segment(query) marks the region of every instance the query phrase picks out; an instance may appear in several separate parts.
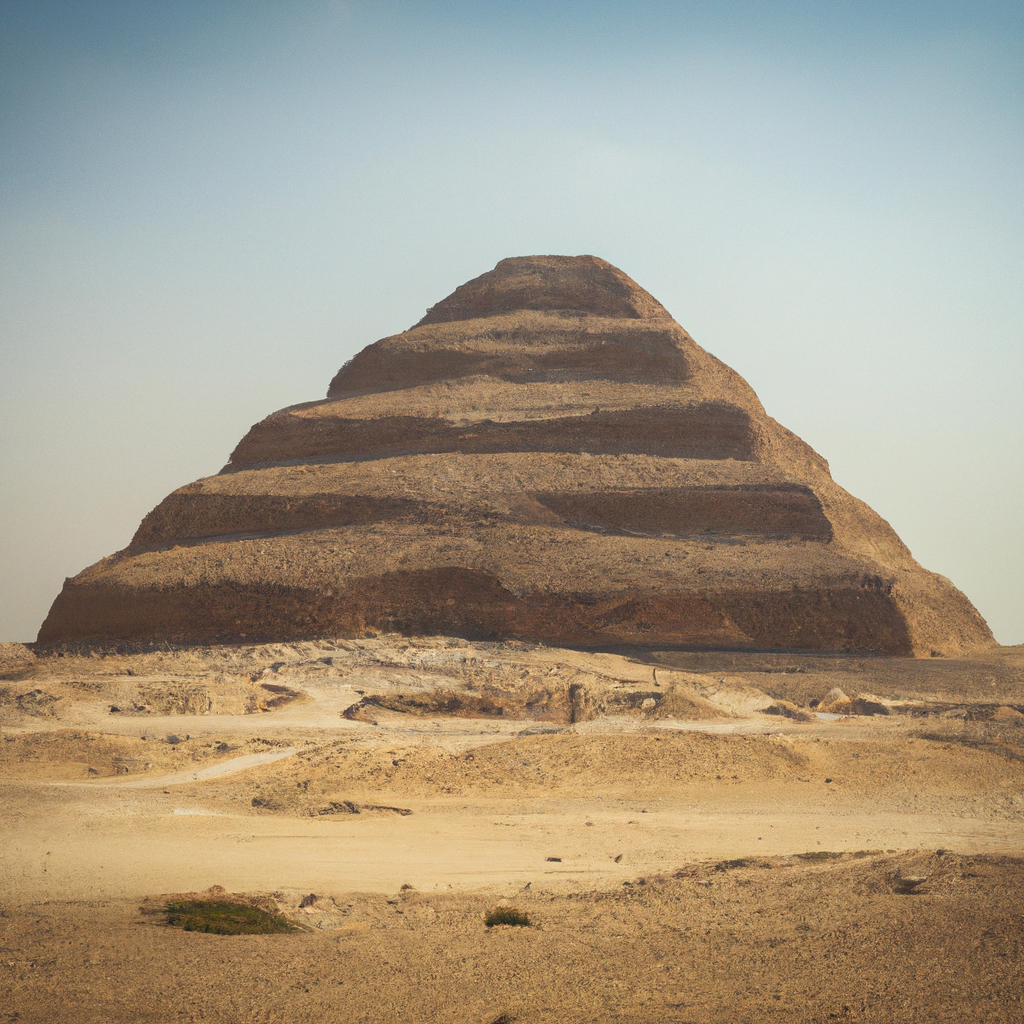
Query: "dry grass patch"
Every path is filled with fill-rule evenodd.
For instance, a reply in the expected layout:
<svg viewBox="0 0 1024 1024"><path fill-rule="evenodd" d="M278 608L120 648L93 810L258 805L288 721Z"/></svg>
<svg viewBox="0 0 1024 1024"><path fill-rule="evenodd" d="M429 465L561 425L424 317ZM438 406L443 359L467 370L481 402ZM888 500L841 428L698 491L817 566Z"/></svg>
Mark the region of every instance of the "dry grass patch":
<svg viewBox="0 0 1024 1024"><path fill-rule="evenodd" d="M166 925L184 930L224 935L279 934L293 933L299 930L281 915L258 907L221 900L171 900L166 903Z"/></svg>
<svg viewBox="0 0 1024 1024"><path fill-rule="evenodd" d="M532 925L528 914L513 907L505 906L498 906L491 910L485 917L485 924L488 928L501 925L524 927L528 927Z"/></svg>

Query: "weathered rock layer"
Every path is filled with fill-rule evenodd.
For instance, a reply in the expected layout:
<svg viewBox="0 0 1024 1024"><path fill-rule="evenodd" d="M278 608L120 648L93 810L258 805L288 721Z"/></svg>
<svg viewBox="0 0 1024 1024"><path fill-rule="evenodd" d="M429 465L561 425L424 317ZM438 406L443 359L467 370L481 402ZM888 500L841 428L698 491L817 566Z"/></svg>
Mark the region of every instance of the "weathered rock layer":
<svg viewBox="0 0 1024 1024"><path fill-rule="evenodd" d="M334 377L326 400L283 409L251 428L220 475L181 487L145 518L129 547L68 580L40 631L40 642L100 642L286 640L382 631L526 639L575 646L628 644L875 651L896 654L953 654L994 642L971 603L945 579L923 570L884 520L833 482L824 459L768 416L744 380L695 344L656 300L610 264L587 256L512 258L458 289L409 330L366 347Z"/></svg>

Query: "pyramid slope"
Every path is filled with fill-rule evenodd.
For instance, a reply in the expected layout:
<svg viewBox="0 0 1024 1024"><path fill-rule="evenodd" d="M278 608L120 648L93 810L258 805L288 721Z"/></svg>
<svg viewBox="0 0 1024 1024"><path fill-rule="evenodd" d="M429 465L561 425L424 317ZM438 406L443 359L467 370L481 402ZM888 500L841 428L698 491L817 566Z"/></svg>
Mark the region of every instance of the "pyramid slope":
<svg viewBox="0 0 1024 1024"><path fill-rule="evenodd" d="M994 643L983 619L951 583L922 569L883 519L832 481L826 461L765 413L747 382L699 347L654 298L611 265L590 256L513 258L454 291L410 330L368 346L336 374L325 400L283 409L253 426L220 474L180 488L147 515L129 546L66 582L39 634L43 642L288 640L386 630L511 638L581 646L626 645L877 651L892 654L953 654Z"/></svg>
<svg viewBox="0 0 1024 1024"><path fill-rule="evenodd" d="M500 261L493 270L457 288L455 292L431 308L417 325L486 318L511 310L580 311L594 316L634 319L672 319L664 307L620 270L600 258L585 255L576 257L556 256L513 257Z"/></svg>

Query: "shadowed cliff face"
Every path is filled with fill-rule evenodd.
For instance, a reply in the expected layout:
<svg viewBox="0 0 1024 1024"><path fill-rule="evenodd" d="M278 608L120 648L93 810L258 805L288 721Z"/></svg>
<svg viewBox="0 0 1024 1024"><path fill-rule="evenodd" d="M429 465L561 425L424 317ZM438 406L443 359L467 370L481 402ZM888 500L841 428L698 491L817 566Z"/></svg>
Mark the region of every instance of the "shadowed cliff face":
<svg viewBox="0 0 1024 1024"><path fill-rule="evenodd" d="M660 304L619 270L593 256L509 258L435 305L413 329L368 346L335 375L325 400L278 411L248 431L221 474L180 488L146 516L130 546L67 581L40 632L40 641L97 643L336 637L383 631L535 640L554 644L863 650L897 654L956 653L993 643L988 629L966 598L944 579L922 570L882 518L833 483L824 460L767 415L745 381L696 345Z"/></svg>

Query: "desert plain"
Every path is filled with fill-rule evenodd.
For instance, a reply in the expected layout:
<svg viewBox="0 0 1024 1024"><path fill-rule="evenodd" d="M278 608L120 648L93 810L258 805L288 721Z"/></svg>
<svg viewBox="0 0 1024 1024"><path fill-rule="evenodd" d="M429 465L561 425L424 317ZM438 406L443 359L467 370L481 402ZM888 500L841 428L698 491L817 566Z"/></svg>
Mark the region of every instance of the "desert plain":
<svg viewBox="0 0 1024 1024"><path fill-rule="evenodd" d="M0 1020L33 1022L298 1021L598 1021L649 1022L818 1021L1020 1021L1024 1015L1024 649L992 647L962 659L626 648L584 651L533 644L379 634L356 639L279 644L84 650L0 646L0 802ZM168 894L205 893L264 901L299 927L289 935L212 935L169 928L154 910ZM485 914L502 905L527 913L531 926L485 925Z"/></svg>

